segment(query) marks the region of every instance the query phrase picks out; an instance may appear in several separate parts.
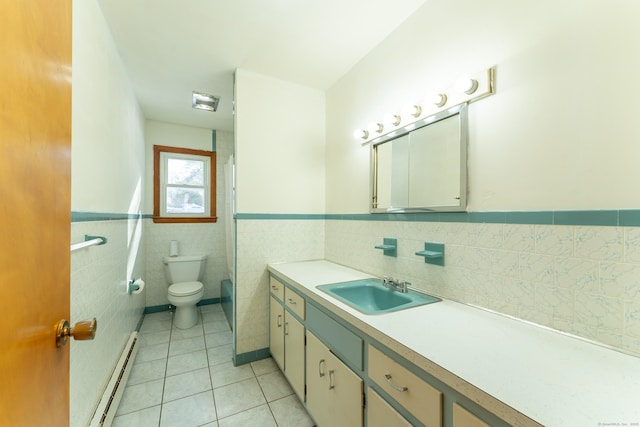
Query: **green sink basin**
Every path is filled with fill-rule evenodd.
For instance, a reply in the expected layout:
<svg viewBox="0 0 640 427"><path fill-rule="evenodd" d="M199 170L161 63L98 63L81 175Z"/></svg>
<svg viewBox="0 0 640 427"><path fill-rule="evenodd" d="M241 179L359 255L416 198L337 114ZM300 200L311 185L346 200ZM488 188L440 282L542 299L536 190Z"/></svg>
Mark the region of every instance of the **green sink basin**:
<svg viewBox="0 0 640 427"><path fill-rule="evenodd" d="M404 293L385 287L380 279L365 279L354 281L323 285L317 286L317 288L357 310L365 314L380 314L428 304L440 301L440 299L435 297L410 290L406 293Z"/></svg>

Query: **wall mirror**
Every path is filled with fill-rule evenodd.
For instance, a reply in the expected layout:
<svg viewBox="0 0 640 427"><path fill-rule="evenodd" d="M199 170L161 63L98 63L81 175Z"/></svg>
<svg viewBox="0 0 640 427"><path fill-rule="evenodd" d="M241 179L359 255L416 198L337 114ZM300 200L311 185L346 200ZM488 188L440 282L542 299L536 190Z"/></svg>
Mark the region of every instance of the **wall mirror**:
<svg viewBox="0 0 640 427"><path fill-rule="evenodd" d="M429 117L396 133L387 135L371 142L371 213L398 213L440 211L444 212L462 211L466 210L467 192L467 103Z"/></svg>

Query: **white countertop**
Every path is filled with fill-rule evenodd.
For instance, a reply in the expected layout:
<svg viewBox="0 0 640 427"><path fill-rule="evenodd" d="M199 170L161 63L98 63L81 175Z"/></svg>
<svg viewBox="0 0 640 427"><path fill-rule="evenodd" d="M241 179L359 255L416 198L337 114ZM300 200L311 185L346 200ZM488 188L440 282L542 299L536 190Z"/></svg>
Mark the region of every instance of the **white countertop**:
<svg viewBox="0 0 640 427"><path fill-rule="evenodd" d="M292 263L270 264L269 270L300 288L315 299L328 301L344 312L383 334L541 424L547 426L640 426L640 358L629 355L528 323L448 300L428 305L380 315L365 315L316 289L317 285L356 280L373 276L323 260Z"/></svg>

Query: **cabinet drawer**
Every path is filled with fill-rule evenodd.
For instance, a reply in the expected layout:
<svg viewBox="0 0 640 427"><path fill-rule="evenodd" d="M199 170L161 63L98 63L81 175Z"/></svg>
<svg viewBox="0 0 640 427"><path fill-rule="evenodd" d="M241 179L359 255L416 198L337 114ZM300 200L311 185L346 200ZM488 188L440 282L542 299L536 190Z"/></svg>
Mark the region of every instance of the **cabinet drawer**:
<svg viewBox="0 0 640 427"><path fill-rule="evenodd" d="M363 342L362 338L349 330L322 312L311 303L307 308L307 328L311 330L327 344L338 357L352 364L359 371L363 371Z"/></svg>
<svg viewBox="0 0 640 427"><path fill-rule="evenodd" d="M367 394L367 427L387 427L391 426L398 427L411 427L411 424L372 389L368 387Z"/></svg>
<svg viewBox="0 0 640 427"><path fill-rule="evenodd" d="M284 301L284 295L285 285L281 282L272 276L270 278L270 290L271 294L275 296L277 298L282 301Z"/></svg>
<svg viewBox="0 0 640 427"><path fill-rule="evenodd" d="M374 347L369 344L368 349L368 376L379 386L401 405L427 426L442 426L442 393L415 375L395 361Z"/></svg>
<svg viewBox="0 0 640 427"><path fill-rule="evenodd" d="M294 313L304 320L305 318L305 302L304 298L288 288L285 288L284 295L284 299L286 307L290 309Z"/></svg>
<svg viewBox="0 0 640 427"><path fill-rule="evenodd" d="M461 406L454 402L453 409L453 427L488 427L490 426L477 417L466 410Z"/></svg>

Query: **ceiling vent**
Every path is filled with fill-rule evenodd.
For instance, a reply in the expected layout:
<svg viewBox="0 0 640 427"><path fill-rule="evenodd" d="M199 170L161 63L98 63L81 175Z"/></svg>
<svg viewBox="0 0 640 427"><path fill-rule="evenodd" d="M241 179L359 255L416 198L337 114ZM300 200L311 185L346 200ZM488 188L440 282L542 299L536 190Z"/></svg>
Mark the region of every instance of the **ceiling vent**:
<svg viewBox="0 0 640 427"><path fill-rule="evenodd" d="M216 112L219 104L220 97L197 92L194 91L192 95L192 107L198 109L206 110L207 111Z"/></svg>

